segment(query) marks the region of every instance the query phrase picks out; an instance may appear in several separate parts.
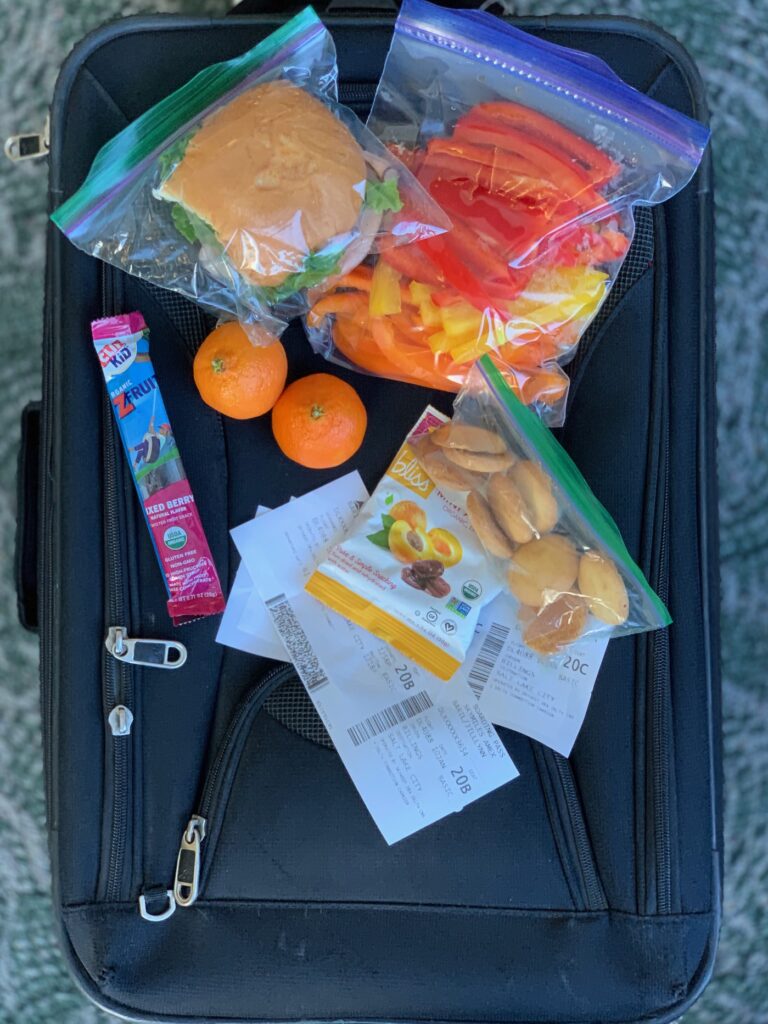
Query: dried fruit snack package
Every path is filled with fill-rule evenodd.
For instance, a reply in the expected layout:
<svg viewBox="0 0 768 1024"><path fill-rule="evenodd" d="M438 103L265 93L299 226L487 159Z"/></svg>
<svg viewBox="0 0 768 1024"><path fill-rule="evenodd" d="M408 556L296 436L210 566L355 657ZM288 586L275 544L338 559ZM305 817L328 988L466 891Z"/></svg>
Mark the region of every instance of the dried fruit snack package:
<svg viewBox="0 0 768 1024"><path fill-rule="evenodd" d="M591 635L615 636L668 626L670 615L631 557L611 516L595 497L581 473L549 429L517 399L488 355L477 363L455 403L453 421L415 447L422 463L436 479L459 472L464 476L458 483L473 530L503 574L505 587L519 603L518 616L523 627L523 641L542 656L556 654L573 641Z"/></svg>
<svg viewBox="0 0 768 1024"><path fill-rule="evenodd" d="M448 679L460 665L474 635L480 608L498 594L504 582L498 566L488 559L479 538L471 528L463 495L443 488L417 459L414 448L433 431L446 427L446 417L428 406L356 520L352 532L331 550L309 580L305 588L323 603L376 635L441 678Z"/></svg>
<svg viewBox="0 0 768 1024"><path fill-rule="evenodd" d="M370 251L400 245L445 229L449 221L401 163L348 109L337 104L337 64L333 39L310 6L248 51L226 62L207 67L120 132L99 151L83 185L51 215L54 222L76 246L132 274L196 300L221 317L259 325L278 336L287 319L306 309L305 292L353 269ZM264 344L264 331L249 331L253 344Z"/></svg>
<svg viewBox="0 0 768 1024"><path fill-rule="evenodd" d="M562 368L614 283L633 236L632 204L657 204L675 195L694 175L709 137L708 129L630 87L597 58L538 39L485 12L444 9L422 0L404 0L367 126L405 162L453 222L451 231L372 258L316 305L307 320L312 345L326 355L370 372L457 392L475 360L488 351L498 356L514 392L553 426L562 423L568 379Z"/></svg>

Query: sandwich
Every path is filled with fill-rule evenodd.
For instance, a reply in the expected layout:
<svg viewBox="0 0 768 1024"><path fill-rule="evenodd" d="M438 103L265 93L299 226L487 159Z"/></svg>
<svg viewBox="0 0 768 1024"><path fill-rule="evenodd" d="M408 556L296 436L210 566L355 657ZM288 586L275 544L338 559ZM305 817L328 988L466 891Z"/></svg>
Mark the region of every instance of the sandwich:
<svg viewBox="0 0 768 1024"><path fill-rule="evenodd" d="M278 80L252 87L208 115L199 127L175 142L160 157L160 181L153 195L172 204L171 214L175 227L187 240L205 247L206 266L222 278L237 274L266 301L280 301L300 289L314 287L343 267L345 250L358 235L367 210L377 214L376 229L384 211L401 209L396 177L379 180L367 156L348 128L328 107L306 91L286 81Z"/></svg>

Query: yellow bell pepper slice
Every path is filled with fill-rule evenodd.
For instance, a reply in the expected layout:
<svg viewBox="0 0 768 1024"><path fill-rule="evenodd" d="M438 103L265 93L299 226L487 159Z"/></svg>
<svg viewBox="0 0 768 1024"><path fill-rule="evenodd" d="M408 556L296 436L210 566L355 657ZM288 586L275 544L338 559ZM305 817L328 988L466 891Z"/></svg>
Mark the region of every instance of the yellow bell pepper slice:
<svg viewBox="0 0 768 1024"><path fill-rule="evenodd" d="M379 259L374 269L369 300L369 313L371 317L379 317L402 312L402 298L400 288L400 276L396 270L383 260Z"/></svg>
<svg viewBox="0 0 768 1024"><path fill-rule="evenodd" d="M441 312L428 297L426 300L419 303L420 316L423 324L426 328L440 328L442 324Z"/></svg>
<svg viewBox="0 0 768 1024"><path fill-rule="evenodd" d="M578 296L583 297L583 301L602 297L608 278L606 273L589 267L573 267L545 268L534 273L526 288L515 302L511 304L512 311L516 313L523 312L528 313L531 309L557 303Z"/></svg>
<svg viewBox="0 0 768 1024"><path fill-rule="evenodd" d="M432 333L428 338L428 343L432 352L437 355L451 350L455 341L443 331Z"/></svg>
<svg viewBox="0 0 768 1024"><path fill-rule="evenodd" d="M473 362L490 350L485 338L476 338L471 341L466 341L451 348L450 351L451 356L456 363L461 364L469 362Z"/></svg>
<svg viewBox="0 0 768 1024"><path fill-rule="evenodd" d="M467 303L462 301L442 308L441 312L443 328L450 336L457 337L468 334L478 334L482 323L483 315L479 310Z"/></svg>
<svg viewBox="0 0 768 1024"><path fill-rule="evenodd" d="M434 289L430 286L413 279L408 285L413 304L419 306L423 303L427 302L431 302L431 296Z"/></svg>

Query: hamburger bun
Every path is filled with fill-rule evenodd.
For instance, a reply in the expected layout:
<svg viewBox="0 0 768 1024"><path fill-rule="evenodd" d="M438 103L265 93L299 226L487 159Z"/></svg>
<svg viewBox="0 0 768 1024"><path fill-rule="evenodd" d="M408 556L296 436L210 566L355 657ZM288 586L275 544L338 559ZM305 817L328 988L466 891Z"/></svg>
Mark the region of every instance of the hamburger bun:
<svg viewBox="0 0 768 1024"><path fill-rule="evenodd" d="M228 262L249 281L258 286L276 286L303 269L306 257L355 226L364 200L366 169L363 151L349 131L325 105L305 91L285 81L275 81L251 88L208 116L190 140L179 163L157 191L162 198L180 204L209 225L224 248Z"/></svg>

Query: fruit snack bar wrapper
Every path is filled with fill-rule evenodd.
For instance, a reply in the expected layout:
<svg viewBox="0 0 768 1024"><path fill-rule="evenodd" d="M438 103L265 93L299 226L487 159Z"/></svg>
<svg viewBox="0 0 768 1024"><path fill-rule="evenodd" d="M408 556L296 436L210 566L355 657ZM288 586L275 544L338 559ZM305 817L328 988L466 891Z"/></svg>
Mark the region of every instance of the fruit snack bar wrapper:
<svg viewBox="0 0 768 1024"><path fill-rule="evenodd" d="M110 401L168 593L168 612L175 625L224 611L225 601L218 576L169 420L149 354L149 331L141 313L135 312L92 321L92 339L104 376Z"/></svg>

